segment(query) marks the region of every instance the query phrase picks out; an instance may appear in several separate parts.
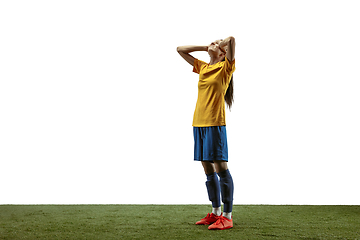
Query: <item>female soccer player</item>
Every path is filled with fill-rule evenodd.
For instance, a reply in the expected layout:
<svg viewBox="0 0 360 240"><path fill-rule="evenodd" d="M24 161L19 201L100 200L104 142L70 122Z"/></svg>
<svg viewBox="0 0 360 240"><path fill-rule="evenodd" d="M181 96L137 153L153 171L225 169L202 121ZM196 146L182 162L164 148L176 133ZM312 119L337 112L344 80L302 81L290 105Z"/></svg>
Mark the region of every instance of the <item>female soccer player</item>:
<svg viewBox="0 0 360 240"><path fill-rule="evenodd" d="M198 97L193 119L194 145L194 161L201 161L207 178L206 185L208 193L209 199L212 203L213 211L195 224L199 225L210 225L208 229L214 229L221 230L228 229L233 227L232 215L233 195L233 181L227 165L228 159L225 113L225 101L230 109L233 101L233 80L232 75L235 70L235 41L234 37L229 37L223 40L218 40L213 42L207 46L181 46L177 48L178 53L190 64L193 66L193 71L199 74L198 91ZM210 56L210 62L206 63L193 57L189 53L196 51L207 51ZM224 204L224 209L223 213L221 212L220 193Z"/></svg>

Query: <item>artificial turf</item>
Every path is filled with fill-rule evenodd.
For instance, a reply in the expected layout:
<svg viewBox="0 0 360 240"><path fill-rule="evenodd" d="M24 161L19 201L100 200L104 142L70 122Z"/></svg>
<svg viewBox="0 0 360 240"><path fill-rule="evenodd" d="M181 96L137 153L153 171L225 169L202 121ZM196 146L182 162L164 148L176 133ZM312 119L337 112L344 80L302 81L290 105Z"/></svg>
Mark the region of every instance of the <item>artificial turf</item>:
<svg viewBox="0 0 360 240"><path fill-rule="evenodd" d="M233 210L234 227L228 230L218 231L209 231L206 226L195 225L195 222L204 217L211 207L207 205L0 205L0 239L118 239L247 239L360 239L360 206L314 206L292 205L234 205Z"/></svg>

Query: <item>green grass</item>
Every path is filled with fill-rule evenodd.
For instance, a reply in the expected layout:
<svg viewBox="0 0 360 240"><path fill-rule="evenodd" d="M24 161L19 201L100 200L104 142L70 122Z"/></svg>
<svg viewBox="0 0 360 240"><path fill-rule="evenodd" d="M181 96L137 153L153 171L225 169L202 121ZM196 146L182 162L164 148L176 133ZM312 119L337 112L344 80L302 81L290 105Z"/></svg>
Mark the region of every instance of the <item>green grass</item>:
<svg viewBox="0 0 360 240"><path fill-rule="evenodd" d="M198 226L193 223L204 217L211 207L207 205L24 205L0 205L0 239L126 239L268 239L360 239L360 206L302 206L236 205L233 209L234 229L219 231L209 231L206 226Z"/></svg>

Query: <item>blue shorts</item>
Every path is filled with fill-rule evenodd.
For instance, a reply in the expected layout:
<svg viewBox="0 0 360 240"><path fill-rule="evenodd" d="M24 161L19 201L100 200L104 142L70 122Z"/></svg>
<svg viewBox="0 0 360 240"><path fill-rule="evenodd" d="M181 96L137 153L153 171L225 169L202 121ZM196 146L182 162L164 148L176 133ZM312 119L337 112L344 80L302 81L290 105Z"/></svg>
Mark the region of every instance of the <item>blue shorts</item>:
<svg viewBox="0 0 360 240"><path fill-rule="evenodd" d="M194 161L208 161L212 162L215 160L219 160L228 161L228 151L226 130L226 126L214 126L210 127L193 127L194 137Z"/></svg>

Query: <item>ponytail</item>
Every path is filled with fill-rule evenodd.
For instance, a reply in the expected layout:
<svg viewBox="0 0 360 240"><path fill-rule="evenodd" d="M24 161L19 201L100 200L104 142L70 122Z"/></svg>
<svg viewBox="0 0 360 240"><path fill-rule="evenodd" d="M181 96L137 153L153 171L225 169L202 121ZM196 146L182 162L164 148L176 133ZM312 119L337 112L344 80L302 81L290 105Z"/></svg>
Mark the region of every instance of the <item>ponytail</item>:
<svg viewBox="0 0 360 240"><path fill-rule="evenodd" d="M224 97L225 101L228 106L229 110L231 110L232 105L234 101L233 96L233 76L231 76L231 78L228 88Z"/></svg>

